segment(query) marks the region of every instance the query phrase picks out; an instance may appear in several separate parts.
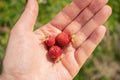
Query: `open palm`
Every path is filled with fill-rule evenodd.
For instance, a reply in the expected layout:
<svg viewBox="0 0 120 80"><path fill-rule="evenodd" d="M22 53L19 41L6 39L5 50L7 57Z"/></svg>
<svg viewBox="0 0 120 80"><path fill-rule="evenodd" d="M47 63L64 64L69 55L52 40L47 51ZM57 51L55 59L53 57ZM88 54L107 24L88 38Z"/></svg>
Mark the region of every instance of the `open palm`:
<svg viewBox="0 0 120 80"><path fill-rule="evenodd" d="M104 26L100 26L107 20L111 13L111 9L107 4L106 6L107 0L75 0L72 2L67 6L52 20L47 24L39 29L35 31L33 31L34 26L38 13L38 6L36 0L28 0L27 5L24 12L21 17L15 25L11 32L7 49L3 64L3 71L2 75L5 76L4 78L11 80L14 78L16 80L72 80L78 72L86 60L91 54L96 47L102 39L104 35L106 30ZM55 36L61 32L64 31L75 35L75 42L73 45L72 43L67 47L64 50L64 58L62 58L62 60L57 63L55 63L51 62L51 61L47 55L48 52L43 42L46 35L53 35Z"/></svg>

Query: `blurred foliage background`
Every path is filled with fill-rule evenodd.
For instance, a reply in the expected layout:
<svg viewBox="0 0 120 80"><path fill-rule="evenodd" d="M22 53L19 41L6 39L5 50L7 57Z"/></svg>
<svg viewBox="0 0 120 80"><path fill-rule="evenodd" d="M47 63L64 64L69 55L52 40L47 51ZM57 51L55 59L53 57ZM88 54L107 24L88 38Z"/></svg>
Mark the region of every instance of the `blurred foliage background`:
<svg viewBox="0 0 120 80"><path fill-rule="evenodd" d="M120 0L109 0L108 4L113 8L113 14L105 24L107 28L107 32L106 35L104 39L96 49L93 54L89 59L84 65L74 80L120 80ZM9 36L10 29L12 28L20 16L24 9L25 4L25 0L0 0L0 72L2 68L2 61L4 56L7 43ZM35 28L38 28L46 23L52 19L65 5L69 4L72 0L38 0L40 9L38 19L36 23Z"/></svg>

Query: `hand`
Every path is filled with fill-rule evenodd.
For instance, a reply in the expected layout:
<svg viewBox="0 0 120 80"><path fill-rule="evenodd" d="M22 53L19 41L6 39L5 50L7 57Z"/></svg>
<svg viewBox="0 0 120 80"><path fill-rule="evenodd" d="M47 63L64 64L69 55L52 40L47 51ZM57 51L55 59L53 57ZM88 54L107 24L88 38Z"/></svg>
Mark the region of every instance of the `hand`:
<svg viewBox="0 0 120 80"><path fill-rule="evenodd" d="M37 0L28 0L24 13L22 15L11 31L11 32L7 48L6 53L3 64L3 71L1 77L1 79L5 80L9 79L10 80L72 80L78 72L82 66L88 58L99 43L102 39L104 35L106 30L104 26L101 26L107 19L111 14L111 9L107 4L106 6L107 0L75 0L72 2L67 6L52 20L47 24L39 29L35 31L33 31L34 25L35 24L38 13L38 5L36 1ZM64 51L65 55L63 59L57 63L52 63L47 55L47 51L48 52L43 43L43 39L48 35L52 35L56 36L58 34L63 31L71 33L69 34L73 34L77 37L75 37L76 43L72 44L72 42Z"/></svg>

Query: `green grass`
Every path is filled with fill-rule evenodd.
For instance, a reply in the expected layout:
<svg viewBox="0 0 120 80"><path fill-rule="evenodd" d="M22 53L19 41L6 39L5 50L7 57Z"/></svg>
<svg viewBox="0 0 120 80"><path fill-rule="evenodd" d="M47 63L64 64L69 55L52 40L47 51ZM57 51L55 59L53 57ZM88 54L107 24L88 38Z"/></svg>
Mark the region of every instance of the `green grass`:
<svg viewBox="0 0 120 80"><path fill-rule="evenodd" d="M93 54L84 65L74 80L120 80L120 78L118 77L120 74L120 37L120 7L120 0L109 0L109 5L112 6L113 10L113 14L105 24L107 27L107 31L106 35L104 39L96 49ZM12 28L20 16L24 9L25 4L25 0L0 0L0 27L2 27L6 26L8 30ZM71 2L73 0L47 0L47 2L42 2L45 0L39 0L39 9L40 7L39 15L37 20L37 24L35 25L35 29L39 28L40 26L37 25L43 25L50 21L63 7ZM1 71L2 62L5 52L9 35L10 34L4 31L1 31L0 34L0 69Z"/></svg>

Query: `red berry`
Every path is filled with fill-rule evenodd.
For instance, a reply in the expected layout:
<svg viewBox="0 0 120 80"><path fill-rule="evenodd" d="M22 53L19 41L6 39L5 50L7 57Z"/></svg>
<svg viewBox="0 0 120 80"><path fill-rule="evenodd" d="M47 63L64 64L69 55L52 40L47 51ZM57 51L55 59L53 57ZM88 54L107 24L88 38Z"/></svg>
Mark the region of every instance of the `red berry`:
<svg viewBox="0 0 120 80"><path fill-rule="evenodd" d="M50 47L54 45L55 43L55 38L53 36L49 36L45 42L48 47Z"/></svg>
<svg viewBox="0 0 120 80"><path fill-rule="evenodd" d="M50 58L55 58L55 59L59 58L62 54L63 51L62 50L59 46L52 46L49 50L48 55L49 53Z"/></svg>
<svg viewBox="0 0 120 80"><path fill-rule="evenodd" d="M59 46L64 47L68 45L69 44L71 40L70 35L64 32L63 32L59 34L58 35L56 38L56 42Z"/></svg>

